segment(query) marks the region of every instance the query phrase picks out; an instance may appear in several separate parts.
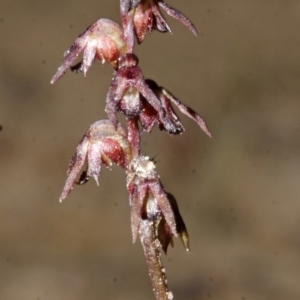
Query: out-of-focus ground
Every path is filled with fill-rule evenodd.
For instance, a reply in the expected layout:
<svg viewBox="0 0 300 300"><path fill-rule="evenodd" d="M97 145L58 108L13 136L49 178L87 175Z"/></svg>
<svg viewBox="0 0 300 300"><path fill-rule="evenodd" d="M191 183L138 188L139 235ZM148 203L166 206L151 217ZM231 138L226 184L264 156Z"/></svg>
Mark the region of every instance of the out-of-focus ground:
<svg viewBox="0 0 300 300"><path fill-rule="evenodd" d="M186 254L179 240L163 260L175 299L196 300L208 299L229 300L300 300L300 34L300 2L296 0L284 1L248 1L168 0L169 4L179 9L194 22L199 32L197 39L182 25L167 17L174 35L153 33L137 50L141 67L146 77L154 79L203 116L213 134L212 140L205 136L190 119L181 117L187 131L182 136L172 137L155 129L152 135L143 135L143 153L156 158L158 171L167 190L175 195L189 231L192 253ZM11 300L154 299L140 243L132 244L129 217L129 209L124 172L115 167L112 172L104 169L101 175L99 188L94 182L75 188L63 204L59 204L58 199L64 183L67 166L77 143L91 123L104 117L105 98L112 72L109 66L95 63L86 78L69 72L53 86L48 83L63 59L63 53L86 27L99 18L104 17L119 21L118 1L106 0L66 1L14 1L2 0L0 14L0 179L0 300Z"/></svg>

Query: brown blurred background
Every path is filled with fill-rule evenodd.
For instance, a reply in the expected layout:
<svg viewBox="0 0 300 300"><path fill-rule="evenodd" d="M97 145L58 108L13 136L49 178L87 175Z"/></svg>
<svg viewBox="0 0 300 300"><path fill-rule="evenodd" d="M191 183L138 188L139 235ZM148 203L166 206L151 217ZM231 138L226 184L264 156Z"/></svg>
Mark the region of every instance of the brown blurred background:
<svg viewBox="0 0 300 300"><path fill-rule="evenodd" d="M182 136L172 137L155 129L152 134L143 136L143 153L156 158L158 171L167 190L176 196L190 234L192 253L186 254L179 240L163 260L175 299L198 300L206 299L233 300L300 300L300 84L300 2L296 0L251 1L167 0L169 4L186 14L198 28L199 35L196 39L185 27L167 16L174 35L153 33L136 51L145 76L154 79L203 116L213 134L213 139L208 139L190 119L181 117L187 131ZM63 53L86 27L102 16L119 22L118 1L107 0L63 1L14 1L2 0L0 14L0 122L1 126L0 139L0 300L63 300L100 299L111 300L154 299L140 242L132 245L129 218L129 209L124 173L117 168L102 171L99 189L94 182L75 188L64 204L59 204L58 199L64 183L67 166L77 143L91 123L104 117L105 98L112 72L109 66L95 63L85 80L82 75L68 73L52 87L49 82L63 58Z"/></svg>

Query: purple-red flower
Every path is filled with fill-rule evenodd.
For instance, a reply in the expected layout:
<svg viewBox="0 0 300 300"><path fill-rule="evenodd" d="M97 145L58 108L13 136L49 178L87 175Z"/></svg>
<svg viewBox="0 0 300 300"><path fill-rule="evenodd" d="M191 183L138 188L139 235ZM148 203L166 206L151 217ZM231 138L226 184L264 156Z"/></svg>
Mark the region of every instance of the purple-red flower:
<svg viewBox="0 0 300 300"><path fill-rule="evenodd" d="M147 32L151 33L153 30L157 30L161 32L168 32L172 33L170 28L162 14L160 8L164 10L167 14L179 21L184 25L195 35L197 35L197 31L192 22L177 10L171 7L165 2L161 0L152 0L132 1L128 0L123 2L132 3L126 6L130 9L135 9L133 17L134 28L138 42L141 43L143 40Z"/></svg>
<svg viewBox="0 0 300 300"><path fill-rule="evenodd" d="M152 80L145 80L141 71L138 65L138 58L133 54L126 54L120 58L119 67L115 72L112 81L106 100L106 113L113 124L117 124L116 112L119 111L129 118L133 118L138 117L144 131L150 132L154 125L157 124L161 130L165 130L171 134L178 134L182 132L184 128L180 120L172 107L171 102L176 105L181 112L194 120L207 135L211 135L205 124L204 120L193 110L182 103L164 88L160 87Z"/></svg>
<svg viewBox="0 0 300 300"><path fill-rule="evenodd" d="M134 243L140 230L140 225L142 220L149 220L154 222L156 229L156 234L162 248L166 252L169 244L173 245L171 237L179 235L187 251L189 251L188 238L188 234L184 223L179 211L175 198L164 190L158 175L155 170L155 165L147 156L138 156L133 159L127 169L127 187L130 197L131 219L131 224L133 241Z"/></svg>
<svg viewBox="0 0 300 300"><path fill-rule="evenodd" d="M161 102L147 84L140 69L137 65L138 61L137 57L133 54L126 54L120 58L118 70L115 71L106 99L106 106L105 110L111 122L116 125L117 121L116 112L119 111L125 114L129 118L133 118L139 116L142 112L144 107L141 100L141 96L156 110L156 117L163 126L165 130L172 134L180 133L182 129L176 125L178 125L171 120L163 107Z"/></svg>
<svg viewBox="0 0 300 300"><path fill-rule="evenodd" d="M53 77L51 81L52 84L64 75L65 73L70 67L75 71L83 72L85 76L95 58L99 60L103 63L106 61L115 68L117 67L117 63L120 56L126 53L126 44L124 40L123 31L121 27L116 23L107 19L100 19L86 29L75 41L73 45L64 54L65 57L63 62ZM83 52L83 61L73 67L71 67L72 65L78 57L81 52Z"/></svg>
<svg viewBox="0 0 300 300"><path fill-rule="evenodd" d="M67 173L67 179L60 198L60 201L64 200L71 191L76 179L86 160L87 160L87 171L84 179L80 179L84 181L92 176L98 185L98 178L100 174L102 164L110 168L114 163L124 168L128 165L131 159L131 148L128 142L126 130L119 124L116 129L112 123L108 120L100 120L91 125L77 146L75 153L71 159Z"/></svg>
<svg viewBox="0 0 300 300"><path fill-rule="evenodd" d="M147 219L157 221L163 216L164 216L172 234L176 236L178 235L176 228L176 220L166 194L161 183L158 175L155 170L155 165L147 156L138 156L132 160L127 170L127 188L130 196L131 218L131 222L133 242L136 240L139 230L140 223L142 219ZM152 198L151 202L146 200Z"/></svg>

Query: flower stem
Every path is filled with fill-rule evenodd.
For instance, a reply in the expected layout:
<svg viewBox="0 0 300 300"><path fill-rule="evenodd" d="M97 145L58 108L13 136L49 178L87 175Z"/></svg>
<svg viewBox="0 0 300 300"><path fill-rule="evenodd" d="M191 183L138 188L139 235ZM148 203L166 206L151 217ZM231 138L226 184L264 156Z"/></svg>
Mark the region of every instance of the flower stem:
<svg viewBox="0 0 300 300"><path fill-rule="evenodd" d="M159 241L157 238L156 230L154 221L148 220L147 219L141 221L139 229L139 234L149 271L149 273L152 284L153 291L157 300L172 300L173 296L172 292L168 289L166 276L164 267L162 265L160 255L161 257L160 249L159 251L160 245Z"/></svg>
<svg viewBox="0 0 300 300"><path fill-rule="evenodd" d="M128 139L129 143L132 145L132 158L133 158L140 155L140 143L141 145L140 137L140 133L138 124L138 120L135 116L135 118L127 118L127 123Z"/></svg>

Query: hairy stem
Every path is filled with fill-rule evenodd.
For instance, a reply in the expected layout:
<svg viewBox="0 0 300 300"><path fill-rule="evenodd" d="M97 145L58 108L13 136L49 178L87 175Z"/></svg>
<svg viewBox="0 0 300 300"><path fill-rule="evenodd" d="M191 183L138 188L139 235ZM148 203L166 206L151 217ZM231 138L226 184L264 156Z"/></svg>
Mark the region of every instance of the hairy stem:
<svg viewBox="0 0 300 300"><path fill-rule="evenodd" d="M165 270L162 265L160 256L161 256L160 249L160 244L157 238L156 232L155 225L154 221L148 220L142 220L140 224L139 233L140 239L142 244L148 267L153 290L156 300L169 300L173 299L173 295L171 291L169 291L167 284L167 278L166 280Z"/></svg>
<svg viewBox="0 0 300 300"><path fill-rule="evenodd" d="M138 119L136 118L127 118L127 124L128 136L128 140L132 147L132 158L133 158L140 155L140 142L141 144L140 137L141 139L140 134L138 123Z"/></svg>
<svg viewBox="0 0 300 300"><path fill-rule="evenodd" d="M134 26L133 19L135 9L133 9L124 14L124 13L121 8L121 16L124 32L124 36L127 47L127 53L133 53L135 40L134 30Z"/></svg>

